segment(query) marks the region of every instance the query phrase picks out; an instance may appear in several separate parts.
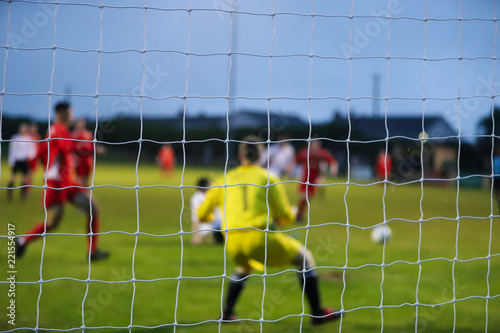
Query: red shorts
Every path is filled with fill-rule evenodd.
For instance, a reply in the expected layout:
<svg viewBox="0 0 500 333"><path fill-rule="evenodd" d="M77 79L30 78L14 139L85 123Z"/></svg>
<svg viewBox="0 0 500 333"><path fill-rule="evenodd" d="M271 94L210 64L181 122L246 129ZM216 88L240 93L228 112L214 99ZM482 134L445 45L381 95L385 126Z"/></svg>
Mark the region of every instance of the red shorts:
<svg viewBox="0 0 500 333"><path fill-rule="evenodd" d="M55 204L64 204L67 200L72 201L75 196L80 192L85 193L86 189L73 186L85 186L81 184L73 181L61 181L47 180L47 186L51 188L45 189L45 194L42 198L42 206L49 207Z"/></svg>
<svg viewBox="0 0 500 333"><path fill-rule="evenodd" d="M309 195L314 195L317 186L311 185L308 186L304 183L306 183L308 179L308 175L305 171L301 178L301 182L299 185L299 192L302 193L306 193L306 190ZM320 176L320 172L319 170L311 169L309 173L309 183L312 184L317 184L317 181Z"/></svg>
<svg viewBox="0 0 500 333"><path fill-rule="evenodd" d="M28 161L28 167L31 172L35 172L37 168L37 162L38 162L36 158L33 159L29 160Z"/></svg>
<svg viewBox="0 0 500 333"><path fill-rule="evenodd" d="M90 176L91 170L91 165L90 161L86 160L80 160L76 167L76 172L77 176L82 177L86 177Z"/></svg>

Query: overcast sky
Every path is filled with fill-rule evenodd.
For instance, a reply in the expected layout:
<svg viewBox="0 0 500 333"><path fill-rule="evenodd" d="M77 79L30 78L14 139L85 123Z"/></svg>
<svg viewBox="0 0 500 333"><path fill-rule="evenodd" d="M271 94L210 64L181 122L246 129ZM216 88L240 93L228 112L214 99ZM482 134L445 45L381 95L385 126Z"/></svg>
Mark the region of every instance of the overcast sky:
<svg viewBox="0 0 500 333"><path fill-rule="evenodd" d="M495 21L497 4L492 0L437 0L429 1L395 0L390 2L391 20L387 20L389 1L360 0L346 1L317 0L313 2L296 0L234 0L233 38L231 43L231 0L190 1L181 1L149 1L145 16L144 1L105 0L101 11L100 1L83 0L78 2L68 1L57 6L50 3L0 2L0 70L5 78L5 93L2 104L4 114L32 115L39 119L46 119L54 104L65 97L53 96L50 105L48 92L76 94L71 98L77 116L105 118L140 114L139 97L125 97L120 95L139 95L144 91L142 110L144 116L175 115L183 108L184 94L189 116L201 114L223 115L227 112L226 97L230 81L230 95L238 97L229 109L267 110L269 96L271 111L296 114L306 120L309 115L313 121L330 120L334 109L346 117L348 108L356 115L373 115L378 109L380 114L409 115L442 115L457 129L459 125L464 135L477 133L477 121L491 113L493 86L500 91L498 66L493 59L499 46ZM375 74L380 78L379 97L388 97L388 102L373 103ZM233 54L232 75L228 81L230 46ZM6 51L7 37L10 48ZM6 53L8 57L4 71Z"/></svg>

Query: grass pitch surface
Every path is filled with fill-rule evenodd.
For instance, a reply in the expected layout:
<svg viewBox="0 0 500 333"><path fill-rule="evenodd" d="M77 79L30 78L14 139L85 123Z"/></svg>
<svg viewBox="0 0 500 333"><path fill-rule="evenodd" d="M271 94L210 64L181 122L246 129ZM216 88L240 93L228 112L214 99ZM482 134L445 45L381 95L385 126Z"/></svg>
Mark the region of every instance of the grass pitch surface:
<svg viewBox="0 0 500 333"><path fill-rule="evenodd" d="M190 245L189 199L199 176L217 177L225 169L189 167L183 172L179 168L173 176L162 176L156 166L140 164L136 174L135 164L97 164L92 194L99 200L101 215L101 248L113 252L108 260L89 264L86 253L85 218L73 206L67 205L63 222L55 232L31 244L23 258L16 261L16 326L7 324L7 238L0 238L1 296L0 331L17 329L23 332L36 327L50 331L80 328L84 324L88 332L126 332L131 324L133 332L298 332L329 332L341 330L345 332L377 332L405 332L431 332L471 332L500 332L500 218L489 219L492 209L489 191L461 188L457 191L456 182L444 182L440 187L423 184L423 195L420 184L396 185L345 185L346 179L328 179L335 185L325 186L311 202L308 229L305 224L289 226L290 234L305 242L315 256L321 281L320 286L324 305L343 309L348 313L342 321L313 328L307 316L301 320L300 314L309 312L294 271L270 268L265 278L260 275L251 277L236 309L241 322L221 325L217 322L221 308L222 275L233 273L234 265L225 255L223 247L213 244ZM15 223L17 236L23 234L44 217L41 201L43 189L34 188L27 202L20 202L17 189L14 202L6 202L6 190L0 190L1 235L7 235L7 222ZM386 219L394 235L385 247L370 240L371 228ZM297 184L290 182L285 184L292 203L297 201ZM7 164L2 164L1 183L4 187L8 176ZM42 186L42 174L39 170L34 183Z"/></svg>

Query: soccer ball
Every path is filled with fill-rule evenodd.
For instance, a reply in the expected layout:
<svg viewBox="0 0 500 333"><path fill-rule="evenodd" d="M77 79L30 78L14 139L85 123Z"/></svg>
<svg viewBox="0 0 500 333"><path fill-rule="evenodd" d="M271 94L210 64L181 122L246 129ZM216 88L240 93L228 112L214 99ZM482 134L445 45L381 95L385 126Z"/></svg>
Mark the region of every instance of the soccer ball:
<svg viewBox="0 0 500 333"><path fill-rule="evenodd" d="M371 234L371 238L373 242L378 243L384 243L384 239L386 241L388 241L391 239L392 235L392 231L390 227L386 225L379 225L372 230Z"/></svg>

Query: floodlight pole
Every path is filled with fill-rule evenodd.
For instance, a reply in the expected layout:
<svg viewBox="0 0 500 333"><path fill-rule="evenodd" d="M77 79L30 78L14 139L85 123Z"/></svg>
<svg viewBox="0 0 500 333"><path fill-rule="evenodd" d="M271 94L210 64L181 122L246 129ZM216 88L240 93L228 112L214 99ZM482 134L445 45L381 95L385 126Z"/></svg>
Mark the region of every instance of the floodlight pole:
<svg viewBox="0 0 500 333"><path fill-rule="evenodd" d="M238 49L237 47L238 35L238 23L237 16L234 12L234 3L232 0L231 7L233 11L231 14L232 25L231 38L231 56L230 54L231 68L229 85L228 96L228 113L229 119L233 118L234 120L236 113L236 102L235 98L237 89L237 85L236 81L237 77L237 57L236 53ZM236 153L235 151L236 147L235 143L230 141L228 147L229 162L230 161L236 160ZM235 140L234 131L233 127L229 124L229 139Z"/></svg>

